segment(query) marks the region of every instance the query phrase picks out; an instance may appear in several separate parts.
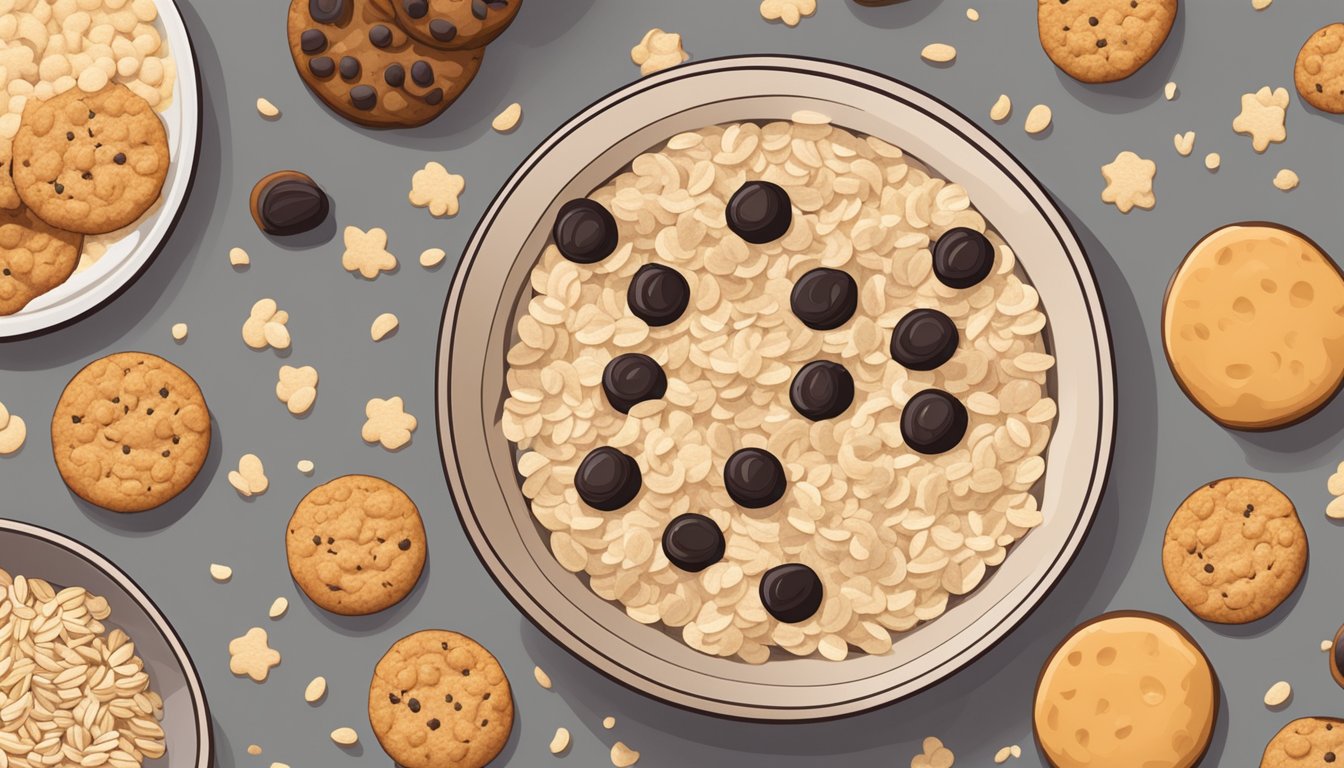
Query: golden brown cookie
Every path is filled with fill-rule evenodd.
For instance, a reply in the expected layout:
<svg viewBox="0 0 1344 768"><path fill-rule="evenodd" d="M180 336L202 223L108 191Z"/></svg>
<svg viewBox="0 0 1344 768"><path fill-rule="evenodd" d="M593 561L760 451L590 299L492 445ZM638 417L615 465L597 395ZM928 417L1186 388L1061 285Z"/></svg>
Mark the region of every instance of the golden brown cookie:
<svg viewBox="0 0 1344 768"><path fill-rule="evenodd" d="M412 40L396 22L386 4L372 0L292 0L288 16L288 37L293 60L303 81L326 104L347 119L371 127L413 127L426 123L441 114L468 87L480 66L484 50L442 51Z"/></svg>
<svg viewBox="0 0 1344 768"><path fill-rule="evenodd" d="M514 21L523 0L391 0L398 24L421 43L445 50L463 50L483 47L500 35Z"/></svg>
<svg viewBox="0 0 1344 768"><path fill-rule="evenodd" d="M60 229L87 234L101 234L123 228L137 221L159 198L170 164L168 140L163 122L148 103L121 84L114 83L91 95L76 88L44 101L29 99L13 144L13 181L23 202L42 220Z"/></svg>
<svg viewBox="0 0 1344 768"><path fill-rule="evenodd" d="M513 723L513 703L509 682L495 656L468 636L441 630L425 630L399 640L377 664L369 690L369 718L374 733L388 756L405 768L481 768L491 762L507 744Z"/></svg>
<svg viewBox="0 0 1344 768"><path fill-rule="evenodd" d="M1260 768L1325 768L1339 760L1344 760L1344 720L1330 717L1307 717L1294 720L1286 725L1269 741L1261 758Z"/></svg>
<svg viewBox="0 0 1344 768"><path fill-rule="evenodd" d="M426 559L427 541L421 517L414 503L401 489L383 479L364 475L346 475L315 488L300 501L288 525L285 547L292 576L308 597L321 608L342 615L367 615L396 605L412 591L419 579Z"/></svg>
<svg viewBox="0 0 1344 768"><path fill-rule="evenodd" d="M1054 768L1130 768L1159 765L1168 768L1190 768L1200 762L1209 745L1217 713L1219 696L1216 676L1203 651L1183 629L1164 617L1140 612L1107 613L1079 626L1057 647L1044 666L1038 680L1032 720L1038 743Z"/></svg>
<svg viewBox="0 0 1344 768"><path fill-rule="evenodd" d="M1194 246L1170 281L1164 305L1163 338L1167 358L1177 382L1196 405L1221 425L1235 429L1258 430L1278 428L1307 418L1330 400L1344 379L1344 279L1334 261L1306 236L1282 226L1263 222L1228 225L1210 234Z"/></svg>
<svg viewBox="0 0 1344 768"><path fill-rule="evenodd" d="M1296 588L1308 561L1308 539L1290 499L1268 482L1249 478L1226 478L1200 487L1180 504L1169 523L1164 540L1162 558L1166 578L1175 595L1197 616L1207 621L1226 624L1240 624L1263 618L1281 604Z"/></svg>
<svg viewBox="0 0 1344 768"><path fill-rule="evenodd" d="M116 353L90 363L68 383L57 404L51 424L52 447L58 471L72 491L90 503L117 512L138 512L157 507L183 492L200 472L208 454L211 435L210 414L200 389L190 376L170 362L153 355L137 352Z"/></svg>
<svg viewBox="0 0 1344 768"><path fill-rule="evenodd" d="M1317 109L1336 114L1344 114L1344 23L1334 23L1317 30L1305 42L1298 55L1294 70L1295 85L1302 98Z"/></svg>
<svg viewBox="0 0 1344 768"><path fill-rule="evenodd" d="M1178 0L1038 0L1038 33L1043 50L1059 68L1077 80L1088 83L1112 82L1129 77L1155 56L1166 40L1179 10Z"/></svg>
<svg viewBox="0 0 1344 768"><path fill-rule="evenodd" d="M39 220L27 209L21 206L17 211L0 210L0 316L15 314L35 298L64 283L76 269L82 250L84 236L56 229Z"/></svg>

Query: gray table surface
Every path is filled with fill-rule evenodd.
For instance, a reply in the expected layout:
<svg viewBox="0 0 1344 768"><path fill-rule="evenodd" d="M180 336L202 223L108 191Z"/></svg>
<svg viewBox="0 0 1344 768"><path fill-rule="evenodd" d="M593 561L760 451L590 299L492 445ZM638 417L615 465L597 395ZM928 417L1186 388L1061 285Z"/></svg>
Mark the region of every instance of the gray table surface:
<svg viewBox="0 0 1344 768"><path fill-rule="evenodd" d="M530 0L512 29L491 47L475 85L441 120L415 131L372 132L333 118L304 90L286 51L282 0L178 0L197 47L205 98L201 170L177 232L149 271L113 304L72 327L29 341L0 345L0 399L31 425L26 449L0 461L0 514L58 529L101 550L146 587L182 633L202 672L213 714L220 767L385 765L364 713L371 666L395 638L425 627L461 628L492 648L514 680L519 719L500 765L549 766L548 742L557 725L574 732L573 748L557 765L608 765L608 747L619 738L643 753L640 766L905 766L925 736L940 736L967 766L988 765L999 746L1022 744L1021 765L1042 765L1029 731L1034 678L1050 649L1075 623L1110 609L1146 609L1172 616L1195 635L1220 671L1224 706L1207 764L1252 765L1267 739L1292 716L1344 713L1344 698L1317 647L1344 619L1338 599L1344 564L1328 554L1344 537L1324 516L1327 478L1340 458L1342 400L1300 426L1269 434L1237 434L1218 428L1187 402L1166 369L1158 334L1165 283L1188 247L1207 231L1231 221L1269 218L1300 229L1344 256L1340 211L1344 122L1292 102L1287 141L1258 156L1230 127L1242 93L1267 85L1292 87L1292 63L1302 40L1339 11L1329 0L1283 0L1257 14L1246 0L1190 0L1162 53L1122 85L1084 87L1058 72L1039 49L1027 0L914 0L881 9L828 0L796 29L762 21L753 0ZM489 200L529 149L580 108L638 76L628 51L654 25L680 32L694 58L750 53L796 53L853 63L898 77L941 98L982 124L1036 174L1064 207L1082 238L1102 287L1115 340L1120 414L1114 468L1097 523L1061 585L1003 644L933 690L866 715L829 723L777 726L720 721L668 707L625 690L571 658L519 615L478 564L453 514L434 439L434 359L440 316L456 258ZM130 348L164 354L199 378L220 429L205 475L180 499L157 512L121 518L74 501L49 457L47 420L64 382L93 357ZM1296 501L1317 553L1303 587L1274 616L1245 628L1214 627L1192 619L1164 584L1158 555L1169 511L1200 482L1237 473L1270 478ZM385 476L407 490L425 512L432 553L427 577L406 604L370 620L336 620L302 600L285 569L282 529L297 499L319 481L354 470ZM287 166L310 172L334 198L334 226L305 248L284 249L263 239L248 217L247 194L260 175ZM1100 166L1124 148L1157 161L1157 208L1124 215L1100 201ZM347 225L387 228L401 270L368 283L341 270L338 228ZM412 446L393 454L359 440L364 402L401 394L421 424ZM406 203L410 174L435 159L468 179L460 215L440 221ZM290 312L294 346L288 356L246 349L238 333L251 303L269 295ZM255 625L266 627L285 660L262 686L229 674L226 643ZM321 373L320 397L307 419L290 417L272 395L278 367L313 363ZM226 482L227 471L248 451L265 460L272 487L258 499L242 500ZM1055 126L1041 138L1022 132L1026 111L1038 101L1054 108ZM489 120L513 100L524 104L524 122L511 136L492 133ZM955 65L936 68L920 61L919 49L936 40L959 48ZM369 322L382 311L396 311L403 327L376 346L368 337ZM1295 696L1281 712L1266 710L1261 695L1280 678L1294 683ZM328 699L316 708L302 702L305 683L320 673L331 683ZM1008 124L991 124L986 113L1000 92L1011 95L1016 109ZM364 746L343 752L326 735L343 724L357 728ZM1284 166L1302 174L1302 187L1285 195L1270 180ZM1194 156L1177 156L1171 135L1189 129L1199 133ZM416 258L428 246L447 249L449 261L427 273ZM252 105L266 95L285 113L278 122L263 121ZM214 584L206 571L212 561L234 566L232 584ZM237 245L252 253L251 269L230 268L226 252ZM266 608L280 594L292 601L287 617L269 622ZM545 692L530 680L534 663L548 670L556 686ZM1210 150L1222 153L1223 169L1211 175L1200 160ZM175 344L168 330L176 321L190 324L189 340ZM312 479L293 469L301 457L316 461ZM1176 101L1161 95L1169 79L1181 84ZM967 4L978 7L980 22L966 20Z"/></svg>

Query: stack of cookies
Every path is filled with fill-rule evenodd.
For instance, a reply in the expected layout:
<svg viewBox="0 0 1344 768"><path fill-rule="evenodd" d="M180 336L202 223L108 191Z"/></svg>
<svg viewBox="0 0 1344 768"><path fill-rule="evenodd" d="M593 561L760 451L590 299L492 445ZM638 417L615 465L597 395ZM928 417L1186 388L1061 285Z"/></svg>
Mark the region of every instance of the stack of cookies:
<svg viewBox="0 0 1344 768"><path fill-rule="evenodd" d="M517 14L523 0L292 0L288 18L288 41L300 77L325 104L350 121L376 128L415 127L435 119L465 91L480 67L486 45L506 29Z"/></svg>
<svg viewBox="0 0 1344 768"><path fill-rule="evenodd" d="M109 233L135 223L159 198L171 162L165 125L148 102L121 83L111 83L92 93L75 87L45 100L30 99L23 112L18 132L13 138L11 162L0 167L0 315L13 315L41 295L64 283L74 272L82 253L84 236Z"/></svg>

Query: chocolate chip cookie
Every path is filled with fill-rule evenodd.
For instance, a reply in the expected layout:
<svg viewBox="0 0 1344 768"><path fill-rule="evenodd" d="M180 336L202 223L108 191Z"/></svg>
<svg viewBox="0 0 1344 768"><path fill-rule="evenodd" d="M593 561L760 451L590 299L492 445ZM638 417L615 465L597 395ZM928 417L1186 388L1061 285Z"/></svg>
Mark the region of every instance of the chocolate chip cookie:
<svg viewBox="0 0 1344 768"><path fill-rule="evenodd" d="M159 198L170 164L168 140L163 122L148 103L121 84L114 83L91 95L76 88L41 102L32 98L25 108L13 146L13 181L21 199L41 220L61 229L88 235L112 232L136 222Z"/></svg>
<svg viewBox="0 0 1344 768"><path fill-rule="evenodd" d="M500 664L489 651L465 635L443 630L425 630L397 641L377 665L370 685L368 710L371 727L385 752L403 768L481 768L492 761L507 743L513 724L514 711L510 685Z"/></svg>
<svg viewBox="0 0 1344 768"><path fill-rule="evenodd" d="M421 517L414 503L402 490L383 479L364 475L348 475L319 486L301 500L287 526L286 549L290 571L297 584L314 603L327 610L342 615L366 615L389 608L404 599L418 582L426 559L427 542Z"/></svg>
<svg viewBox="0 0 1344 768"><path fill-rule="evenodd" d="M367 126L381 128L419 126L437 117L466 89L479 69L484 50L445 51L429 47L410 38L389 12L385 0L292 0L288 18L288 37L293 58L301 78L322 101L345 118Z"/></svg>
<svg viewBox="0 0 1344 768"><path fill-rule="evenodd" d="M1295 85L1303 100L1320 110L1336 114L1344 114L1344 23L1334 23L1317 30L1303 45L1297 58L1294 71Z"/></svg>
<svg viewBox="0 0 1344 768"><path fill-rule="evenodd" d="M1209 622L1238 625L1265 617L1281 604L1296 588L1308 561L1308 540L1290 499L1268 482L1250 478L1227 478L1204 485L1184 500L1174 514L1165 534L1162 557L1166 578L1174 593L1195 615Z"/></svg>
<svg viewBox="0 0 1344 768"><path fill-rule="evenodd" d="M1332 764L1344 757L1344 720L1328 717L1307 717L1294 720L1282 728L1268 743L1261 759L1260 768L1315 768Z"/></svg>
<svg viewBox="0 0 1344 768"><path fill-rule="evenodd" d="M501 34L512 22L521 7L522 0L391 0L399 24L412 36L425 44L446 50L462 50L483 47Z"/></svg>
<svg viewBox="0 0 1344 768"><path fill-rule="evenodd" d="M82 250L84 236L54 228L41 221L21 205L16 211L0 210L0 316L15 314L37 297L64 283L76 269Z"/></svg>
<svg viewBox="0 0 1344 768"><path fill-rule="evenodd" d="M1179 10L1178 0L1038 0L1038 32L1042 48L1058 67L1077 80L1088 83L1105 83L1127 78L1153 58L1166 40Z"/></svg>
<svg viewBox="0 0 1344 768"><path fill-rule="evenodd" d="M91 363L73 377L58 401L51 423L52 451L60 474L72 491L90 503L117 512L142 512L167 502L188 487L205 463L211 438L210 414L200 389L190 376L168 361L144 352L115 353Z"/></svg>

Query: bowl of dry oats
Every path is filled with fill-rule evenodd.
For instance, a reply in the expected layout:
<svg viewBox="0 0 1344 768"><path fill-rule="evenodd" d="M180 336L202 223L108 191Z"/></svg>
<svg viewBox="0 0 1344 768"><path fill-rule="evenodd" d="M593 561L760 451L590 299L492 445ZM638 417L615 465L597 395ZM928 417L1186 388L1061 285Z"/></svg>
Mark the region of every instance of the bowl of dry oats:
<svg viewBox="0 0 1344 768"><path fill-rule="evenodd" d="M457 272L446 309L438 365L438 413L445 468L463 525L487 569L524 613L563 647L620 683L674 704L724 716L765 720L819 719L858 712L919 692L967 664L1009 633L1062 577L1094 517L1111 458L1115 370L1095 277L1066 219L1027 170L974 124L932 97L881 75L830 62L784 57L741 57L699 62L648 77L593 104L546 140L511 178L480 223Z"/></svg>
<svg viewBox="0 0 1344 768"><path fill-rule="evenodd" d="M121 768L173 766L207 768L213 765L213 747L208 710L200 678L180 637L150 598L123 572L98 553L79 543L41 527L0 519L0 722L0 750L11 768L63 765L111 766Z"/></svg>

